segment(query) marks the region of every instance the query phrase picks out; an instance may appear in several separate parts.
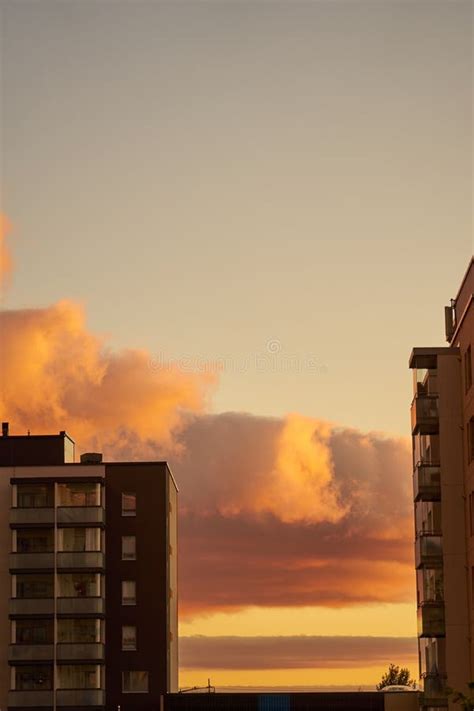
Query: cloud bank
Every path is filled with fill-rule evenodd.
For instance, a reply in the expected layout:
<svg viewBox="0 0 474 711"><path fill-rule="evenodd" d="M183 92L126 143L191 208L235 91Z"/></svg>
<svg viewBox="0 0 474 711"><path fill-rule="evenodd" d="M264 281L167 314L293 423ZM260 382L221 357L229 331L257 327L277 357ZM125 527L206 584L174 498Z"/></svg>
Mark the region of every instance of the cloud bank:
<svg viewBox="0 0 474 711"><path fill-rule="evenodd" d="M294 433L301 421L297 416L278 420L228 413L196 417L181 434L181 456L173 466L181 486L182 509L180 523L181 558L180 585L181 613L190 615L219 609L232 610L247 606L322 605L337 607L366 603L409 601L413 599L413 528L409 473L410 453L407 441L344 429L332 429L326 424L301 418L302 429L292 439L291 463L285 471L289 486L279 471L275 480L275 468L281 460L281 449L288 446L288 432ZM322 481L330 483L331 499L328 508L317 494ZM325 451L315 465L313 458L323 447ZM324 477L319 476L322 461L327 468Z"/></svg>
<svg viewBox="0 0 474 711"><path fill-rule="evenodd" d="M180 638L180 664L183 669L228 669L242 670L255 668L266 669L336 668L356 668L361 666L361 660L365 666L388 664L395 659L401 659L408 663L415 663L417 659L417 639L404 637L356 637L346 636L334 637L324 636L244 637L232 636L214 637L194 636Z"/></svg>
<svg viewBox="0 0 474 711"><path fill-rule="evenodd" d="M67 300L45 308L0 312L0 417L11 422L13 433L44 433L66 429L77 441L79 450L103 451L107 460L168 458L180 487L180 611L185 616L253 606L292 606L322 605L337 607L366 603L409 601L413 599L412 518L409 442L293 414L283 418L264 418L241 413L207 414L208 401L216 382L210 374L182 372L177 365L162 364L158 369L146 351L135 349L111 350L103 338L88 331L82 306ZM5 219L0 230L0 273L2 280L11 270L11 260L5 244Z"/></svg>

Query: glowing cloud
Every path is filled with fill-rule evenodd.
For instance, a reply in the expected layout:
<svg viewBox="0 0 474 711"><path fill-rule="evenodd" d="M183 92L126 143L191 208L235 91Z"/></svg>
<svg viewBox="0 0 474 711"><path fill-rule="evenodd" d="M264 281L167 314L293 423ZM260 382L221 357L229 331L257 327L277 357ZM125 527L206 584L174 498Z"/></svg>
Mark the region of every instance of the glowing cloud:
<svg viewBox="0 0 474 711"><path fill-rule="evenodd" d="M408 441L333 427L320 421L290 416L285 419L262 418L238 413L198 416L180 433L181 453L174 461L173 468L180 484L182 506L180 527L181 553L181 614L192 615L218 610L234 610L250 606L311 606L341 607L369 603L413 601L413 521L410 494L410 449Z"/></svg>
<svg viewBox="0 0 474 711"><path fill-rule="evenodd" d="M112 351L103 338L88 331L82 307L67 300L46 308L0 312L0 417L12 423L12 431L42 433L67 429L77 440L79 449L103 451L107 459L169 458L181 490L180 550L182 614L192 615L221 610L236 610L250 606L320 606L335 607L410 600L413 596L412 512L409 477L410 459L408 442L374 434L366 434L295 414L282 418L262 418L240 413L204 414L215 379L208 373L185 373L172 363L156 369L147 351L134 349ZM0 273L2 280L11 272L11 259L5 244L6 218L0 222Z"/></svg>
<svg viewBox="0 0 474 711"><path fill-rule="evenodd" d="M86 329L83 309L76 304L65 301L47 308L34 310L4 311L0 316L0 330L2 334L2 348L0 352L0 416L10 420L15 431L24 433L28 429L36 433L66 429L75 437L82 448L96 447L113 457L124 455L137 457L156 456L160 448L172 448L174 434L182 425L184 412L197 412L205 406L206 395L213 381L209 375L183 373L171 366L158 371L151 369L149 353L142 350L122 350L116 353L108 349L103 340Z"/></svg>

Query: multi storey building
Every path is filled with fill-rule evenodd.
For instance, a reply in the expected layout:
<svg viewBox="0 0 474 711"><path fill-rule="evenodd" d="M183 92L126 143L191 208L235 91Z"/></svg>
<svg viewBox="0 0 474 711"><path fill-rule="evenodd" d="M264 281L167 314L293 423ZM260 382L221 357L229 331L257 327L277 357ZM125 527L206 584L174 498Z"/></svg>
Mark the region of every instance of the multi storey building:
<svg viewBox="0 0 474 711"><path fill-rule="evenodd" d="M416 542L415 549L417 588L420 676L424 685L423 704L427 707L449 707L448 688L463 690L474 677L474 391L472 380L472 349L474 345L474 261L472 259L456 297L445 310L447 347L415 348L410 356L410 367L414 372L414 396L411 407Z"/></svg>
<svg viewBox="0 0 474 711"><path fill-rule="evenodd" d="M166 462L103 463L100 454L81 455L81 463L74 463L74 443L65 432L49 436L11 436L4 422L0 446L0 621L0 709L93 709L159 709L161 696L177 689L177 582L176 547L177 488Z"/></svg>

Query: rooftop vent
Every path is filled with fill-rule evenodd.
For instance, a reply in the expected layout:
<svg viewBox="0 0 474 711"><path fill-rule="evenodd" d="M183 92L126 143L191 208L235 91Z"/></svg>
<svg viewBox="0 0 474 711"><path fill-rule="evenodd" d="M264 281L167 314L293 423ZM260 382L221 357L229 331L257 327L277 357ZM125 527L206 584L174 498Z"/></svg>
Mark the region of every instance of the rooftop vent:
<svg viewBox="0 0 474 711"><path fill-rule="evenodd" d="M102 464L102 453L93 453L89 452L81 454L80 459L81 464Z"/></svg>
<svg viewBox="0 0 474 711"><path fill-rule="evenodd" d="M8 437L9 433L9 423L7 422L2 422L2 436L4 437Z"/></svg>

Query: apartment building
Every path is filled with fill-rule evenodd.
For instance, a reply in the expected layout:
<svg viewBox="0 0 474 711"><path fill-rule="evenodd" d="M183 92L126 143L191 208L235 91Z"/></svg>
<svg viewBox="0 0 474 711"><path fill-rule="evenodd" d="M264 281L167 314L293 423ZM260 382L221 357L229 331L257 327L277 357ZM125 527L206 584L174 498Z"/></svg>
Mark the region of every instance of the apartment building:
<svg viewBox="0 0 474 711"><path fill-rule="evenodd" d="M74 709L80 711L95 709L157 711L163 695L178 689L177 631L177 487L166 462L134 462L104 463L100 454L85 454L75 463L73 440L65 432L48 436L13 436L4 422L0 444L0 620L0 709Z"/></svg>
<svg viewBox="0 0 474 711"><path fill-rule="evenodd" d="M472 351L474 347L474 261L472 259L456 296L445 310L445 320L447 347L413 348L409 364L413 371L414 395L411 407L411 424L413 447L413 477L416 537L415 550L418 615L418 636L420 675L424 687L423 704L426 708L447 708L451 705L448 689L465 690L467 682L474 679L474 390L472 379Z"/></svg>

